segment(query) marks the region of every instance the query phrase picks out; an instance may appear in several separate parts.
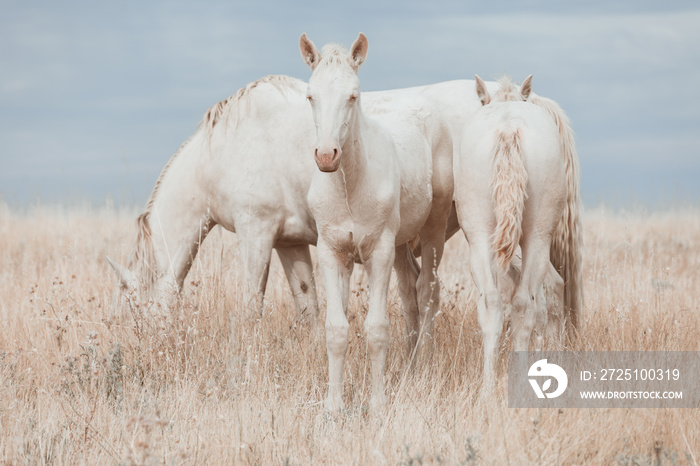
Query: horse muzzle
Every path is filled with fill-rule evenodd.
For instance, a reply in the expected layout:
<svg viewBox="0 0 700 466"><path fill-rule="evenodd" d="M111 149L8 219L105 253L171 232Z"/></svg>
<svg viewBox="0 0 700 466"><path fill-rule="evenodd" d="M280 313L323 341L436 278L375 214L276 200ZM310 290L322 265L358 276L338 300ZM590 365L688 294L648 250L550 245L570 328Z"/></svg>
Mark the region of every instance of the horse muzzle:
<svg viewBox="0 0 700 466"><path fill-rule="evenodd" d="M315 159L318 167L320 171L325 172L334 172L338 170L340 162L340 154L338 148L334 148L331 150L325 150L319 151L317 148L315 151Z"/></svg>

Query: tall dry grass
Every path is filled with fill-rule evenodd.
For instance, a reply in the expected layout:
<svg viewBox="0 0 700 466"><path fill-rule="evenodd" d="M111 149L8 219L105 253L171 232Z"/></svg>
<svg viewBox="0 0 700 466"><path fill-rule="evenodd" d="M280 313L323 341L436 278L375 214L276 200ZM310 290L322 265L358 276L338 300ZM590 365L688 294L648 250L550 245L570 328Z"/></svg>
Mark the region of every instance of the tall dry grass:
<svg viewBox="0 0 700 466"><path fill-rule="evenodd" d="M291 296L279 264L273 264L264 317L255 323L243 322L236 330L236 340L230 345L228 312L235 312L238 293L237 250L232 234L215 230L206 241L189 277L174 322L164 330L139 314L108 325L106 319L115 280L103 256L125 259L133 245L135 210L34 208L20 214L0 205L0 462L12 464L282 464L473 464L658 464L697 463L700 453L700 419L698 409L511 409L507 408L506 337L502 346L498 387L489 403L477 401L481 367L481 342L463 238L450 240L441 269L443 303L436 327L437 351L432 361L420 364L415 374L405 374L403 323L396 289L390 291L389 310L392 323L392 341L387 363L388 407L380 413L367 413L369 370L361 328L367 305L367 289L360 274L355 275L350 305L351 339L345 369L345 398L348 410L337 417L323 413L327 374L323 333L296 325ZM579 340L567 349L586 350L699 350L700 318L700 211L692 209L648 215L592 211L585 214L585 316Z"/></svg>

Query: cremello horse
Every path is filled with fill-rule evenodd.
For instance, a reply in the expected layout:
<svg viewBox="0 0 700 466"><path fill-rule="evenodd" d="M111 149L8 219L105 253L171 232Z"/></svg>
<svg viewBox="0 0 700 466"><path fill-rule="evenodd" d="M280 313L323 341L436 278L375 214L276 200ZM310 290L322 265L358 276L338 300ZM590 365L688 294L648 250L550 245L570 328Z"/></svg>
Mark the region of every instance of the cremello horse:
<svg viewBox="0 0 700 466"><path fill-rule="evenodd" d="M346 316L350 277L356 259L364 265L369 281L369 308L364 324L372 375L371 406L376 408L385 404L384 367L390 338L387 311L387 297L392 267L395 266L408 321L407 330L411 332L410 323L417 324L419 311L423 335L430 335L434 316L439 306L439 284L436 273L443 252L446 225L453 197L452 142L448 125L418 98L402 112L387 117L367 118L362 111L358 69L365 60L368 48L367 38L361 33L349 51L339 45L329 44L320 53L304 33L299 40L302 57L312 70L307 97L310 103L316 130L316 143L313 155L319 170L314 173L307 200L316 221L318 233L317 254L327 294L326 340L329 363L329 387L325 408L335 410L343 408L342 391L343 366L348 343L349 324ZM407 244L419 236L424 264L416 281Z"/></svg>
<svg viewBox="0 0 700 466"><path fill-rule="evenodd" d="M138 302L155 301L155 310L172 305L201 244L212 227L217 224L236 233L240 252L244 302L249 309L261 310L272 248L276 249L292 289L297 309L301 315L317 316L317 306L312 264L308 245L316 242L316 228L306 201L314 164L303 157L312 147L308 140L313 134L313 123L304 97L306 84L298 80L282 76L269 76L251 84L209 110L192 137L184 143L163 169L148 202L146 210L138 219L138 233L136 247L126 268L110 260L118 275L123 293L116 293L113 308L125 304L124 298Z"/></svg>
<svg viewBox="0 0 700 466"><path fill-rule="evenodd" d="M291 287L298 313L315 317L317 309L313 270L308 246L317 240L316 226L306 200L313 172L317 169L307 154L313 150L314 124L305 98L307 83L286 76L268 76L252 83L208 110L195 132L170 159L161 172L144 212L138 217L136 245L125 267L111 260L120 283L114 295L113 311L127 299L137 303L152 301L164 309L174 301L196 256L200 244L216 224L236 233L241 256L243 301L252 309L261 311L272 247L277 250ZM532 93L528 101L545 109L559 129L568 185L567 205L557 228L551 251L552 263L565 280L564 294L570 323L576 324L582 305L581 282L581 230L579 216L578 158L570 124L563 110L553 101ZM460 80L404 89L362 93L362 107L367 114L388 114L393 101L405 104L417 98L426 99L434 112L447 118L455 147L459 147L461 129L468 117L482 105L476 95L474 81ZM458 230L458 223L453 209L448 226L448 237ZM486 83L491 93L497 89L497 83Z"/></svg>
<svg viewBox="0 0 700 466"><path fill-rule="evenodd" d="M547 316L543 298L543 284L549 271L556 277L550 262L550 250L557 225L563 215L567 200L567 184L559 131L555 123L544 109L527 102L531 89L531 75L526 79L520 89L505 78L499 82L501 87L492 98L482 80L477 76L476 92L483 105L463 128L461 149L455 161L455 201L458 218L470 247L470 266L473 279L479 293L478 318L482 331L484 344L484 377L482 393L488 393L495 380L495 361L497 345L502 329L504 313L498 286L498 275L508 270L519 245L522 252L522 272L512 298L511 326L514 333L514 346L516 351L527 351L532 330L537 316Z"/></svg>

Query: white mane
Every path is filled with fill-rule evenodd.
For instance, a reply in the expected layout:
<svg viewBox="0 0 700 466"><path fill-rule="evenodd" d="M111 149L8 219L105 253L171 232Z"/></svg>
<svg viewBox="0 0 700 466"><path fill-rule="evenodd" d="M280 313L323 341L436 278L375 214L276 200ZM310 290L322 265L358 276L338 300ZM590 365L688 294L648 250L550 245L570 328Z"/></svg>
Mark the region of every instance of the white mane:
<svg viewBox="0 0 700 466"><path fill-rule="evenodd" d="M250 110L250 96L253 90L262 84L270 84L284 96L291 90L300 90L298 83L295 79L287 76L279 75L270 75L248 84L246 87L240 89L233 95L219 102L207 110L198 127L205 128L210 138L216 125L224 118L233 118L235 123L246 116L246 111Z"/></svg>
<svg viewBox="0 0 700 466"><path fill-rule="evenodd" d="M497 81L500 87L498 91L494 94L492 102L522 101L522 95L521 97L519 86L512 82L511 77L506 75L501 77Z"/></svg>

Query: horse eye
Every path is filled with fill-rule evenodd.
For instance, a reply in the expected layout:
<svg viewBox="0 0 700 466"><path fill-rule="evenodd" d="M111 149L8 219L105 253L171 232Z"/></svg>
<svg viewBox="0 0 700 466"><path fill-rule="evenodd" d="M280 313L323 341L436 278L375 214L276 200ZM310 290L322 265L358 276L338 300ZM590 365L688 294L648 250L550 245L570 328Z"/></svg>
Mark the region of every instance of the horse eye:
<svg viewBox="0 0 700 466"><path fill-rule="evenodd" d="M358 97L354 95L350 95L349 100L348 98L349 102L355 102L357 98Z"/></svg>
<svg viewBox="0 0 700 466"><path fill-rule="evenodd" d="M311 95L307 95L307 99L309 102L313 102L313 97Z"/></svg>

